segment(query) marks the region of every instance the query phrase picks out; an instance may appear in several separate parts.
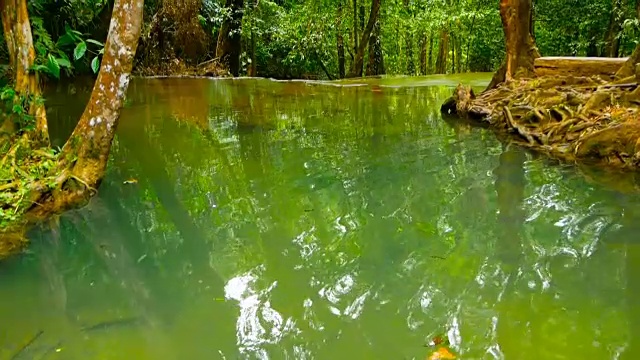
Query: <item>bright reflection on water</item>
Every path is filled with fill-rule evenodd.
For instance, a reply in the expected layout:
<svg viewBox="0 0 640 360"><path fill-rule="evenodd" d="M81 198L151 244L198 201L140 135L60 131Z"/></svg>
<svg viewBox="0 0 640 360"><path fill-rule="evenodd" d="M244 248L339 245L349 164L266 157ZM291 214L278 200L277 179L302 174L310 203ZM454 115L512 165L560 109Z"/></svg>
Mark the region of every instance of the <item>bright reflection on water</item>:
<svg viewBox="0 0 640 360"><path fill-rule="evenodd" d="M432 350L425 345L436 335L446 336L459 359L639 359L640 332L640 252L636 240L640 225L638 199L589 183L577 171L500 144L490 132L461 125L451 126L441 119L438 107L458 81L486 84L489 74L463 77L370 80L363 86L246 80L134 80L105 182L92 204L33 231L30 252L0 264L0 359L425 359ZM83 107L87 90L79 86L74 97L55 90L48 96L54 143L61 145Z"/></svg>

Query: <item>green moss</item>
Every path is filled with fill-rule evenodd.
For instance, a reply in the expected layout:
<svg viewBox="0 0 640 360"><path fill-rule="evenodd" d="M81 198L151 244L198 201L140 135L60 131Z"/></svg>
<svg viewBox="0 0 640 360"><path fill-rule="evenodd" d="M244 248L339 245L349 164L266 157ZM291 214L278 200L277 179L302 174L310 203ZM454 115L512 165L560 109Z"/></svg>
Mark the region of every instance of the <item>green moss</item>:
<svg viewBox="0 0 640 360"><path fill-rule="evenodd" d="M0 231L3 231L21 221L26 211L32 206L31 192L35 183L49 184L55 184L55 176L54 172L58 159L58 154L51 148L32 148L27 140L21 138L13 141L11 146L0 158Z"/></svg>

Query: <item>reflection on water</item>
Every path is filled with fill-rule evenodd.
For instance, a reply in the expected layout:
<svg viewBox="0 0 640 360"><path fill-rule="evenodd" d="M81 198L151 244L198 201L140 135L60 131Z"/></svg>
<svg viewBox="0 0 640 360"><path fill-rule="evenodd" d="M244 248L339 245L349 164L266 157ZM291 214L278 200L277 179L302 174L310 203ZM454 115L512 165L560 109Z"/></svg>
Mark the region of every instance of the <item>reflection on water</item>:
<svg viewBox="0 0 640 360"><path fill-rule="evenodd" d="M571 168L553 165L513 146L499 143L490 132L458 124L449 125L441 120L438 106L460 79L482 87L490 76L473 74L469 78L369 79L359 87L350 82L329 84L259 80L139 79L133 82L105 180L98 195L86 208L65 214L31 232L33 244L28 253L0 264L0 359L425 359L433 350L426 345L436 336L446 337L452 352L462 359L639 359L640 311L635 301L640 295L639 204L636 196L624 195L589 184ZM84 87L72 98L61 92L48 96L53 140L62 142L83 107L77 105Z"/></svg>

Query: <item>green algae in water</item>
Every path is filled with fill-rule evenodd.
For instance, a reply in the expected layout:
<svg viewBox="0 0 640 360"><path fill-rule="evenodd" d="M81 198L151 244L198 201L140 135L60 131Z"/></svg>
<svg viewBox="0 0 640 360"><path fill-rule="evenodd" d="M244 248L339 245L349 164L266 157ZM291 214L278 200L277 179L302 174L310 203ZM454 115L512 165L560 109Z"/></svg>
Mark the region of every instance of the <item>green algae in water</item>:
<svg viewBox="0 0 640 360"><path fill-rule="evenodd" d="M413 87L410 79L368 80L364 87L261 80L135 79L130 90L131 105L125 110L107 176L97 196L86 208L63 215L58 230L36 229L31 234L31 254L0 264L0 320L13 326L0 339L0 359L36 328L69 340L60 354L70 359L202 359L225 358L368 359L424 359L434 350L424 345L442 333L459 359L495 358L516 359L603 359L639 356L640 313L634 304L640 291L640 252L633 242L637 229L638 199L587 183L572 167L560 166L500 144L490 132L461 125L451 126L440 119L439 107L460 79L441 77L415 80L421 84ZM110 327L85 337L80 328L97 320L133 317L144 319L143 325ZM481 88L491 77L483 74L465 78ZM51 127L53 141L67 134L69 129ZM75 112L52 108L50 112L73 118Z"/></svg>

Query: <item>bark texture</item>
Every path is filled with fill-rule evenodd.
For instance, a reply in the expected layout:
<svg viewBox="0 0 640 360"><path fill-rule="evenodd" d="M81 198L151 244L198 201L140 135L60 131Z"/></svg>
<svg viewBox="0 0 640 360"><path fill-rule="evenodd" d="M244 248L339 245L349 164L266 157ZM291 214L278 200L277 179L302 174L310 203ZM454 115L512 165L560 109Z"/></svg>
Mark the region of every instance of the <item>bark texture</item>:
<svg viewBox="0 0 640 360"><path fill-rule="evenodd" d="M441 31L439 44L439 48L438 55L436 61L436 69L435 74L446 74L446 68L448 56L449 48L449 34L448 30L445 26Z"/></svg>
<svg viewBox="0 0 640 360"><path fill-rule="evenodd" d="M489 85L488 90L494 88L499 84L503 82L518 78L534 76L534 60L540 56L531 32L531 10L532 12L531 0L500 0L500 12L506 44L506 58L504 63L501 68L497 71Z"/></svg>
<svg viewBox="0 0 640 360"><path fill-rule="evenodd" d="M241 41L241 25L243 14L243 10L244 0L226 0L226 6L230 12L230 16L224 21L220 30L217 42L216 51L216 57L221 65L234 76L238 76L240 69Z"/></svg>
<svg viewBox="0 0 640 360"><path fill-rule="evenodd" d="M94 86L89 102L70 138L64 146L62 152L62 167L69 169L73 176L91 187L96 188L99 184L104 175L111 146L119 120L120 112L124 102L142 23L143 15L143 0L116 0L114 5L110 28L99 74Z"/></svg>
<svg viewBox="0 0 640 360"><path fill-rule="evenodd" d="M41 91L36 73L30 70L35 61L35 53L30 23L27 10L26 0L0 0L0 8L4 35L10 57L10 63L14 76L14 86L17 94L31 99L28 110L30 115L34 117L35 123L35 130L28 135L36 146L48 146L49 141L45 105L40 101ZM4 130L15 130L11 118L9 123L3 124Z"/></svg>
<svg viewBox="0 0 640 360"><path fill-rule="evenodd" d="M381 29L380 20L377 20L374 26L373 32L369 40L369 59L366 71L366 75L369 76L381 75L385 74L385 70L384 59L382 50L381 41L380 31Z"/></svg>
<svg viewBox="0 0 640 360"><path fill-rule="evenodd" d="M355 58L350 71L349 77L358 77L362 76L364 60L364 54L369 41L369 39L373 30L374 26L378 19L379 14L381 5L381 0L372 0L371 9L368 21L366 26L363 31Z"/></svg>
<svg viewBox="0 0 640 360"><path fill-rule="evenodd" d="M640 45L638 45L632 54L617 72L616 75L617 78L625 78L634 75L636 71L636 65L640 63Z"/></svg>

